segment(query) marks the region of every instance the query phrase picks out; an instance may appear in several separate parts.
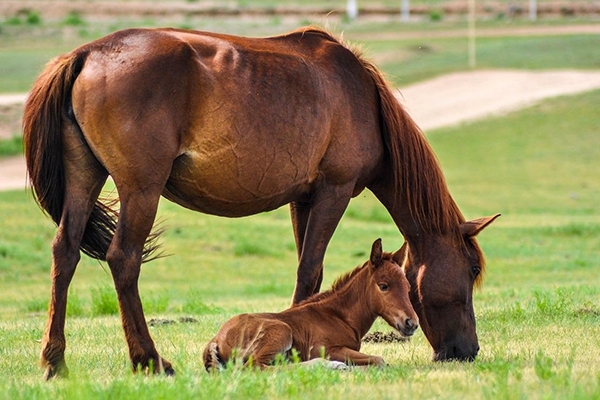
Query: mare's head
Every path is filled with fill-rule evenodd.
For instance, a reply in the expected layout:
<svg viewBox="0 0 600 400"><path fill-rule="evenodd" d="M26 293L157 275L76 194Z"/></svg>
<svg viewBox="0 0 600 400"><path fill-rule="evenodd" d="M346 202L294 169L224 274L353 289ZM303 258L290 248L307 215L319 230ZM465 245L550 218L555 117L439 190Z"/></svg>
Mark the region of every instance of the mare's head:
<svg viewBox="0 0 600 400"><path fill-rule="evenodd" d="M381 239L377 239L373 244L369 261L365 267L369 269L370 282L367 286L367 295L374 310L381 317L390 325L397 330L404 336L411 336L419 326L419 319L411 303L409 296L410 286L403 270L390 253L383 253L382 248Z"/></svg>
<svg viewBox="0 0 600 400"><path fill-rule="evenodd" d="M484 259L475 237L483 229L500 215L464 222L460 226L460 233L432 236L414 245L407 243L394 255L394 259L403 266L411 286L410 297L419 318L422 330L433 348L433 360L438 361L454 360L463 361L473 361L477 355L479 348L473 304L473 289L481 283L484 269Z"/></svg>

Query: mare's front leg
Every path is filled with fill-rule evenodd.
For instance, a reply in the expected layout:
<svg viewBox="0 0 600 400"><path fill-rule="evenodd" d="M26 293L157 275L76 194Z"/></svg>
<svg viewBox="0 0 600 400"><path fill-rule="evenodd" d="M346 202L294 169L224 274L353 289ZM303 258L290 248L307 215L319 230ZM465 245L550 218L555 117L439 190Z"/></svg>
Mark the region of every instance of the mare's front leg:
<svg viewBox="0 0 600 400"><path fill-rule="evenodd" d="M351 198L356 182L351 182L340 186L329 185L325 182L322 186L315 190L312 196L309 211L306 204L300 205L296 204L292 206L292 218L297 245L301 243L299 250L299 264L297 272L297 279L292 304L296 304L316 293L319 292L323 274L323 259L330 240Z"/></svg>
<svg viewBox="0 0 600 400"><path fill-rule="evenodd" d="M340 361L350 365L363 366L382 366L386 365L385 361L379 356L368 355L352 349L345 347L330 349L327 354L330 360L336 361Z"/></svg>
<svg viewBox="0 0 600 400"><path fill-rule="evenodd" d="M292 202L290 205L290 210L292 226L295 239L296 248L297 250L298 262L302 261L301 260L308 220L310 213L310 203ZM320 272L315 285L312 291L313 294L319 292L323 277L323 267L322 263L318 268Z"/></svg>
<svg viewBox="0 0 600 400"><path fill-rule="evenodd" d="M154 185L145 188L137 187L133 183L121 185L115 182L120 195L121 205L117 229L107 255L107 259L113 278L117 294L124 333L128 345L130 358L134 372L138 370L157 373L164 372L168 375L172 375L174 371L170 363L159 356L149 332L143 311L138 289L138 284L144 244L151 231L156 214L162 186Z"/></svg>

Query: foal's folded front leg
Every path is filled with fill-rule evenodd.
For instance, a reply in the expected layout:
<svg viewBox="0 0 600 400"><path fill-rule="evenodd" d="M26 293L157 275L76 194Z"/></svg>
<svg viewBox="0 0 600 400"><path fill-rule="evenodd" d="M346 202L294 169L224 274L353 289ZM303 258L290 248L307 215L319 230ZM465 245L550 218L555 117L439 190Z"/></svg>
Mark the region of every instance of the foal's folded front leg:
<svg viewBox="0 0 600 400"><path fill-rule="evenodd" d="M368 355L352 349L345 347L331 349L328 353L329 359L335 361L340 361L350 365L363 366L367 366L371 365L376 366L385 366L386 364L382 357L372 355Z"/></svg>

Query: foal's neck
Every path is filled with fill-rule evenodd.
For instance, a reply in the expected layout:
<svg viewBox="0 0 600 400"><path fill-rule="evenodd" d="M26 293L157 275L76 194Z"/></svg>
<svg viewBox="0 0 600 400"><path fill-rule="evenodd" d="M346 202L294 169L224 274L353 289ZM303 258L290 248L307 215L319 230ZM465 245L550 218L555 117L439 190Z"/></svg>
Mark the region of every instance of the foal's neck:
<svg viewBox="0 0 600 400"><path fill-rule="evenodd" d="M368 293L367 286L370 275L366 269L359 273L345 285L337 290L333 295L323 299L317 306L331 309L335 314L358 334L360 339L366 334L376 320L378 316L377 312L373 309L372 303ZM367 266L363 268L371 268Z"/></svg>

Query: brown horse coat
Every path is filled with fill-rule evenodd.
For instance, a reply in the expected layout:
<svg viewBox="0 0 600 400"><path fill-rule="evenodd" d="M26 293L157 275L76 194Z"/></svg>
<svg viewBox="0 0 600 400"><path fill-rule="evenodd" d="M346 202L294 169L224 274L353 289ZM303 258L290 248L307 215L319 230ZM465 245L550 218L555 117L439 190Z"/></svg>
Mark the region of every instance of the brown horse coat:
<svg viewBox="0 0 600 400"><path fill-rule="evenodd" d="M298 359L305 361L321 357L354 365L384 365L382 357L360 353L361 340L371 327L377 317L381 316L404 336L411 336L418 326L418 318L409 299L409 284L402 269L393 259L391 254L382 253L381 240L377 239L373 244L369 261L336 281L330 290L313 296L294 307L278 313L241 314L228 320L205 348L203 357L206 370L217 369L237 360L263 368L271 364L278 354L289 357L293 349L297 350Z"/></svg>
<svg viewBox="0 0 600 400"><path fill-rule="evenodd" d="M323 261L327 245L352 196L368 188L381 200L406 240L407 275L412 286L411 298L436 359L473 359L479 350L472 301L473 286L480 281L485 262L474 236L496 217L466 222L450 195L436 157L418 127L400 105L375 66L322 30L306 28L281 36L266 38L244 38L221 34L171 29L134 29L115 32L51 61L33 86L24 109L23 132L29 176L39 204L59 226L52 247L52 293L41 358L48 378L66 372L64 328L68 288L82 252L109 264L117 293L123 326L133 369L153 365L171 374L171 364L159 356L147 327L137 287L141 262L152 257L155 236L151 233L161 195L192 210L231 217L255 214L289 203L299 259L293 305L319 291L323 275ZM120 201L119 211L97 197L109 175L114 180Z"/></svg>

